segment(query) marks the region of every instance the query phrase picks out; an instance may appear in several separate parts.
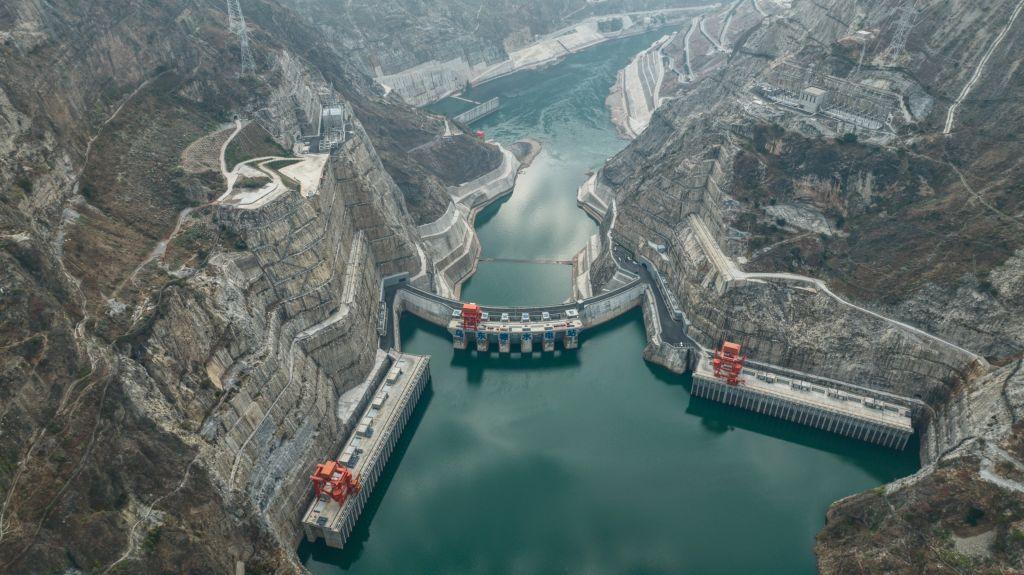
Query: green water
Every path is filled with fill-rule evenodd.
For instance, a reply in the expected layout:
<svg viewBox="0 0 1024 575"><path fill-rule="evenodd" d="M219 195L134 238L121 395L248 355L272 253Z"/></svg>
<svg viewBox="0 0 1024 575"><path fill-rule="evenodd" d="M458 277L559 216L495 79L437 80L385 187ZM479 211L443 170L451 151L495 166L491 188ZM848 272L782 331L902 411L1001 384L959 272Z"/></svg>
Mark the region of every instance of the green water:
<svg viewBox="0 0 1024 575"><path fill-rule="evenodd" d="M301 545L299 555L312 573L521 574L576 573L802 574L815 572L812 543L831 501L913 472L917 468L916 445L898 453L688 396L689 380L646 364L641 357L645 334L639 310L585 335L580 351L526 359L476 357L476 352L453 352L447 332L407 316L400 327L404 350L430 355L433 379L344 551L331 550L320 543ZM565 259L579 249L595 227L575 205L575 191L586 173L622 148L602 104L617 70L656 36L648 35L598 47L546 70L518 74L475 90L474 100L501 94L503 110L475 125L503 143L530 136L544 142L544 152L519 182L513 197L482 212L477 222L486 257ZM464 289L464 298L494 304L553 303L569 295L569 267L557 265L485 262Z"/></svg>

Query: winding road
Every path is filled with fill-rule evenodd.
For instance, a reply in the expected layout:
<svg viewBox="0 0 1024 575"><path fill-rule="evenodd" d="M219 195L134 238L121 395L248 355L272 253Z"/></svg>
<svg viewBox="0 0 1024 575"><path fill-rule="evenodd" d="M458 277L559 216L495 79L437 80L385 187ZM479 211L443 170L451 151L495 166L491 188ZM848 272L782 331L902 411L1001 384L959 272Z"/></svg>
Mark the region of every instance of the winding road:
<svg viewBox="0 0 1024 575"><path fill-rule="evenodd" d="M1024 0L1021 0L1017 5L1004 28L996 38L988 50L975 67L973 75L963 88L960 94L951 106L948 111L943 134L950 135L954 127L956 113L961 105L965 100L979 80L991 57L1003 41L1024 8Z"/></svg>

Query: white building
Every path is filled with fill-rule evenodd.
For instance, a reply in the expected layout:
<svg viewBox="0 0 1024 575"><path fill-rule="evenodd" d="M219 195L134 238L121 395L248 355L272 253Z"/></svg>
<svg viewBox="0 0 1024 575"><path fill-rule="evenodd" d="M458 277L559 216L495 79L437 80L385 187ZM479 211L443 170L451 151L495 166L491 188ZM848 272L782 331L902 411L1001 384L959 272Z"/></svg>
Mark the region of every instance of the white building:
<svg viewBox="0 0 1024 575"><path fill-rule="evenodd" d="M801 109L806 112L812 114L816 114L821 106L824 105L828 92L820 88L814 87L807 87L799 95L798 104Z"/></svg>

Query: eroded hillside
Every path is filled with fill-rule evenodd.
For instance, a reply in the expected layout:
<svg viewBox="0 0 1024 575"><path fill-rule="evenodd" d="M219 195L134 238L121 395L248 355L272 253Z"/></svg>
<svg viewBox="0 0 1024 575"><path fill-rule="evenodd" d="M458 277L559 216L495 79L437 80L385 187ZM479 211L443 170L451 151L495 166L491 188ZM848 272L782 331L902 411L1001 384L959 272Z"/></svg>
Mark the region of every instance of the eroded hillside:
<svg viewBox="0 0 1024 575"><path fill-rule="evenodd" d="M928 402L922 458L929 465L913 478L836 504L817 546L823 573L1019 571L1021 460L1012 448L1021 439L1018 365L1024 350L1024 207L1021 203L1020 100L1007 95L1021 93L1022 2L923 2L904 2L834 0L827 2L737 2L695 21L650 50L663 60L656 85L658 107L645 130L591 182L590 206L615 206L614 233L665 273L691 322L690 335L708 347L721 339L743 342L751 357Z"/></svg>
<svg viewBox="0 0 1024 575"><path fill-rule="evenodd" d="M23 1L3 4L0 13L0 385L0 572L231 572L239 561L255 572L295 571L295 504L309 493L303 474L343 436L345 422L332 416L339 395L359 384L380 359L375 348L379 277L401 271L426 282L431 261L420 249L415 226L445 214L454 157L473 158L456 173L469 179L491 170L502 154L475 139L443 139L444 122L383 96L301 18L273 1L244 4L256 70L248 74L240 67L237 37L228 31L224 3L198 0L109 4ZM322 102L346 119L330 156L295 156L297 145L318 122ZM311 177L288 167L298 161L321 170ZM407 153L426 145L427 156Z"/></svg>

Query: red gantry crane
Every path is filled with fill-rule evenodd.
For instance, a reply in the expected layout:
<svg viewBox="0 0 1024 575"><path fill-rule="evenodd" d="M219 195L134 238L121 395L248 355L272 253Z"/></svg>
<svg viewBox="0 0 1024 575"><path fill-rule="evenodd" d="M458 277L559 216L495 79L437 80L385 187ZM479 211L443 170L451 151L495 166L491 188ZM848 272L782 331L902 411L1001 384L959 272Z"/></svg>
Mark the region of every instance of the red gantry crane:
<svg viewBox="0 0 1024 575"><path fill-rule="evenodd" d="M476 331L481 319L482 313L479 305L472 303L464 303L462 310L463 327L465 331Z"/></svg>
<svg viewBox="0 0 1024 575"><path fill-rule="evenodd" d="M715 352L713 361L714 375L719 378L725 380L727 384L735 386L742 382L740 376L747 356L741 354L741 346L735 343L724 341L719 349Z"/></svg>
<svg viewBox="0 0 1024 575"><path fill-rule="evenodd" d="M350 470L335 461L330 460L317 465L314 473L311 477L316 495L319 499L324 494L336 501L339 505L343 505L349 495L353 495L361 490L361 484L358 478L354 476Z"/></svg>

